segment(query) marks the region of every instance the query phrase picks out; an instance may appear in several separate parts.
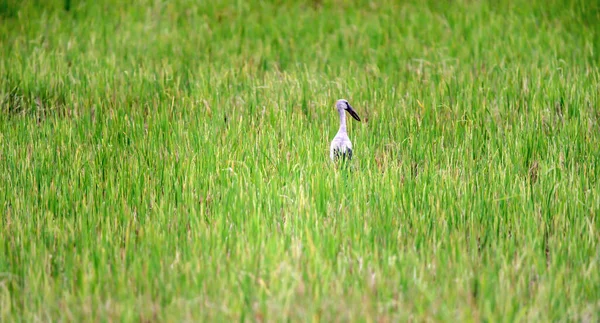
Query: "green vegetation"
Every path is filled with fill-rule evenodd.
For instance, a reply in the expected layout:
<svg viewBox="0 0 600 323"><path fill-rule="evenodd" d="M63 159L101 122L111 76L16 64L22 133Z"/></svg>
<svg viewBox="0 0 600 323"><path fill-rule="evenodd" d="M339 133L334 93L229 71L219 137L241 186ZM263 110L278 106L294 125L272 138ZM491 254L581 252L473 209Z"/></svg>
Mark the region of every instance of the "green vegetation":
<svg viewBox="0 0 600 323"><path fill-rule="evenodd" d="M600 317L600 69L600 5L594 1L190 1L68 1L0 0L0 321L114 320L173 321L189 320L298 321L599 321ZM329 144L339 125L333 102L344 97L355 107L364 122L348 121L355 152L351 170L336 169L329 161Z"/></svg>

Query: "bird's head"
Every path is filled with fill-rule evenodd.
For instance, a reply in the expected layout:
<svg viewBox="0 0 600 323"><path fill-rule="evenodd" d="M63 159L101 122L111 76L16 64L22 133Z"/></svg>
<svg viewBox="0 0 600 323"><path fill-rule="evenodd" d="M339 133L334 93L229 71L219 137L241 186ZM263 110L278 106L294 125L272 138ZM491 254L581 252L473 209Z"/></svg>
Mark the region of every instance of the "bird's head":
<svg viewBox="0 0 600 323"><path fill-rule="evenodd" d="M343 99L339 99L336 103L336 109L339 111L348 111L348 112L352 117L358 121L362 121L358 115L354 110L347 100Z"/></svg>

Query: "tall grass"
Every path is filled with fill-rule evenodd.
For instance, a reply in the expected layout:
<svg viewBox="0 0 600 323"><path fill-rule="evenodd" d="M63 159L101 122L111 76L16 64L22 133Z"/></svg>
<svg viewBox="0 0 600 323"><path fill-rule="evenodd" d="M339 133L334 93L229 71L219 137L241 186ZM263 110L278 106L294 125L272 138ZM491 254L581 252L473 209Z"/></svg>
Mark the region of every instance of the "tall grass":
<svg viewBox="0 0 600 323"><path fill-rule="evenodd" d="M4 1L0 5L0 321L113 320L374 321L597 321L600 310L599 189L600 135L599 6L591 1L183 1ZM339 126L333 102L346 97L364 121L348 123L355 154L351 170L338 170L328 162L328 146Z"/></svg>

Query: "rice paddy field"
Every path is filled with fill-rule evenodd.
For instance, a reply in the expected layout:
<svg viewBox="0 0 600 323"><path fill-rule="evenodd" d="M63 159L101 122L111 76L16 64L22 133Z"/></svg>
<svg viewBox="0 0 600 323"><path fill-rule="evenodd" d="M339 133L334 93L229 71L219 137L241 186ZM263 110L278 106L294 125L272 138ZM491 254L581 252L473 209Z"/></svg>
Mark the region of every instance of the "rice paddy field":
<svg viewBox="0 0 600 323"><path fill-rule="evenodd" d="M1 0L0 11L0 322L72 321L163 321L484 322L598 322L600 315L600 2L579 0L481 1L369 1L317 0L311 1ZM340 126L334 102L345 97L363 121L347 120L355 155L349 167L339 168L329 161L329 144Z"/></svg>

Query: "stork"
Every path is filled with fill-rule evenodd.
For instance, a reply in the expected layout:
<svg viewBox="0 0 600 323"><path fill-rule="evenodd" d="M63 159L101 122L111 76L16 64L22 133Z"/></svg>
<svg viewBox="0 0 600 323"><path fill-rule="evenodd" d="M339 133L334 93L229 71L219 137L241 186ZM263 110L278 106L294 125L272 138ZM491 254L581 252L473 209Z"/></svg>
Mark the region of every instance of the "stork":
<svg viewBox="0 0 600 323"><path fill-rule="evenodd" d="M336 135L333 139L330 146L330 159L334 162L341 158L343 160L348 160L348 161L352 159L352 144L348 136L346 126L346 118L345 111L347 111L352 117L358 121L362 121L358 115L354 110L347 100L343 99L337 100L335 105L339 115L340 121L340 127Z"/></svg>

